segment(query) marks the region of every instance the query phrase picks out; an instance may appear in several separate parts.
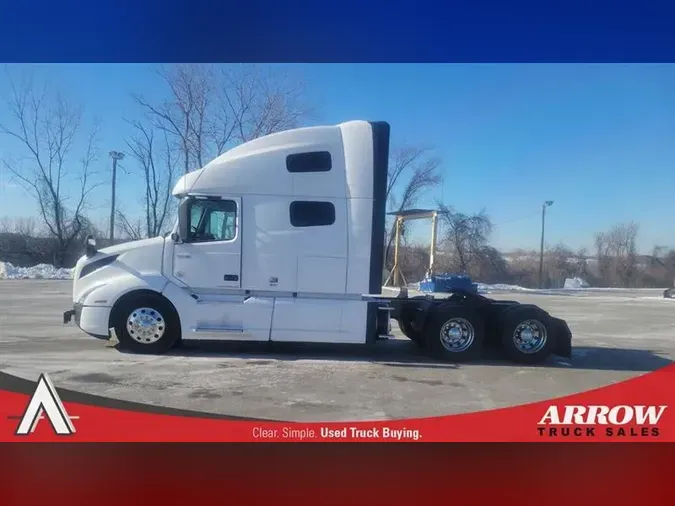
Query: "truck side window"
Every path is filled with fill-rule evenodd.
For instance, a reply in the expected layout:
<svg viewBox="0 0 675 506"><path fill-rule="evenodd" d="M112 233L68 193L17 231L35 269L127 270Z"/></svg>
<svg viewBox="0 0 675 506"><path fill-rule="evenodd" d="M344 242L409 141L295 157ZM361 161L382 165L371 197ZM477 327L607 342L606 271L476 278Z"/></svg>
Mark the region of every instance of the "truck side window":
<svg viewBox="0 0 675 506"><path fill-rule="evenodd" d="M335 208L333 204L329 202L307 201L293 201L290 205L290 219L292 226L297 227L327 226L332 225L335 221Z"/></svg>
<svg viewBox="0 0 675 506"><path fill-rule="evenodd" d="M332 161L331 154L326 151L317 151L313 152L297 153L288 155L286 161L287 170L292 173L323 172L327 172L331 170L332 166Z"/></svg>
<svg viewBox="0 0 675 506"><path fill-rule="evenodd" d="M194 202L190 208L190 226L191 242L202 242L229 241L234 239L236 235L236 213L237 209L236 202L228 200L205 200Z"/></svg>

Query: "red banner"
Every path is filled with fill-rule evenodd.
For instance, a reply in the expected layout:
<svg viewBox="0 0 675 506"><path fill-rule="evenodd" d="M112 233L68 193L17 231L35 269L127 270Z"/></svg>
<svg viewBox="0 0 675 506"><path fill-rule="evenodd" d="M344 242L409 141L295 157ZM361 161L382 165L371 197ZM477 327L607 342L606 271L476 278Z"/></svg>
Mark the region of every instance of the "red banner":
<svg viewBox="0 0 675 506"><path fill-rule="evenodd" d="M32 412L29 407L35 395L5 391L0 392L0 441L147 442L573 442L675 442L675 413L671 412L675 396L675 364L656 371L605 387L569 396L515 407L448 416L372 422L317 422L307 423L237 420L168 415L110 408L81 403L63 402L61 406L74 430L67 430L66 422L62 422L63 434L57 434L58 410L44 409Z"/></svg>
<svg viewBox="0 0 675 506"><path fill-rule="evenodd" d="M675 445L553 444L405 444L401 445L375 444L86 444L5 444L0 450L0 496L3 506L51 504L86 505L180 504L335 505L374 505L401 506L454 503L464 505L612 505L666 505L673 501L669 484L675 457Z"/></svg>

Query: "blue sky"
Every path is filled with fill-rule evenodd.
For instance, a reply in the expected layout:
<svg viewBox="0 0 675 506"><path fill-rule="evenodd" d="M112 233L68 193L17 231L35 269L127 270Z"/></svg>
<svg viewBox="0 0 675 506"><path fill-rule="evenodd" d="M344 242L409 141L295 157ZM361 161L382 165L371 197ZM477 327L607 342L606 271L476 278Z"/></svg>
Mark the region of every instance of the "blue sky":
<svg viewBox="0 0 675 506"><path fill-rule="evenodd" d="M564 243L573 248L593 246L593 235L618 223L634 221L640 224L640 249L648 252L654 244L675 246L675 222L669 214L675 201L675 65L507 65L333 64L329 65L294 65L293 70L307 82L307 101L318 110L312 123L335 123L352 119L377 119L391 122L394 145L407 144L432 147L441 159L445 182L443 188L426 196L429 201L442 196L447 204L467 213L485 208L496 225L493 242L500 249L538 248L541 204L545 200L556 201L547 214L547 244ZM130 130L124 120L139 114L129 95L131 91L160 99L164 90L150 65L51 65L38 71L84 106L87 117L101 119L101 151L125 150L124 139ZM28 216L35 213L34 204L3 174L0 189L0 216ZM138 209L139 196L134 176L120 175L120 206L129 210ZM103 220L109 208L109 189L104 187L95 194L100 210L92 212ZM12 155L15 145L0 137L0 156ZM103 174L109 168L109 159L103 155L99 167ZM0 94L6 90L6 83L0 80Z"/></svg>

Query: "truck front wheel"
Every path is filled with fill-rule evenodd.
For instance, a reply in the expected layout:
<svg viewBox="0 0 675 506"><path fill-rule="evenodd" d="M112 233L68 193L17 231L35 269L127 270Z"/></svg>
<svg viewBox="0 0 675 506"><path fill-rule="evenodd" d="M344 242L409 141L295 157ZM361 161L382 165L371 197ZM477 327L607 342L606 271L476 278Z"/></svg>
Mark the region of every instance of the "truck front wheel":
<svg viewBox="0 0 675 506"><path fill-rule="evenodd" d="M469 309L461 307L447 307L436 310L431 316L425 331L425 338L426 346L436 358L459 362L478 358L483 352L485 336L483 321L479 316Z"/></svg>
<svg viewBox="0 0 675 506"><path fill-rule="evenodd" d="M159 354L164 353L176 344L181 335L180 322L177 314L171 303L160 295L143 293L139 295L131 295L124 298L114 306L111 316L111 326L115 328L119 343L120 349L140 353Z"/></svg>

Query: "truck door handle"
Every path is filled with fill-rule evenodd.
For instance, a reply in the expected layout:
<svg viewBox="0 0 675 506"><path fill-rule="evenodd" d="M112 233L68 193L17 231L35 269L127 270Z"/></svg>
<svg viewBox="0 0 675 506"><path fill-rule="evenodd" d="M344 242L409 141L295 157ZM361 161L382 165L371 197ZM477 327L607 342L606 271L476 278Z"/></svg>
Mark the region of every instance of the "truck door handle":
<svg viewBox="0 0 675 506"><path fill-rule="evenodd" d="M179 253L178 255L177 253L177 257L182 258L191 258L191 255L186 253Z"/></svg>

